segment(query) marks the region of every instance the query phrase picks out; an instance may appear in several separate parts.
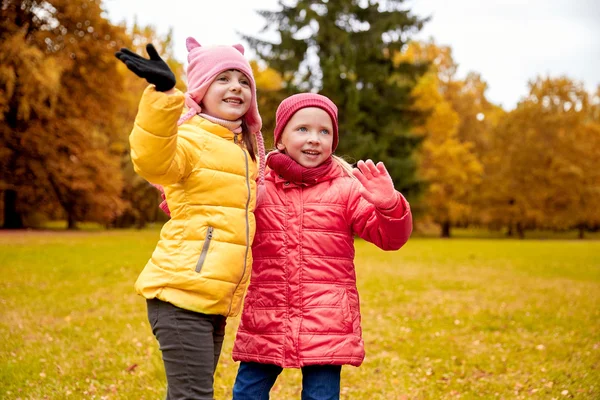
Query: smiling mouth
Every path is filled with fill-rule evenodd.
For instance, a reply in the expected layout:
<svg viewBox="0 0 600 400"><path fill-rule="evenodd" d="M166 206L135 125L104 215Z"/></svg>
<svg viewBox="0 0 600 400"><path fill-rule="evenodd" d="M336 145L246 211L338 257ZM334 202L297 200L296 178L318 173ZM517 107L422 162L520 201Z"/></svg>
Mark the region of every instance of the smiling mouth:
<svg viewBox="0 0 600 400"><path fill-rule="evenodd" d="M242 104L242 100L238 99L225 99L223 101L229 104L240 105Z"/></svg>
<svg viewBox="0 0 600 400"><path fill-rule="evenodd" d="M302 153L313 156L317 156L320 155L320 152L308 150L304 150L306 151L302 151Z"/></svg>

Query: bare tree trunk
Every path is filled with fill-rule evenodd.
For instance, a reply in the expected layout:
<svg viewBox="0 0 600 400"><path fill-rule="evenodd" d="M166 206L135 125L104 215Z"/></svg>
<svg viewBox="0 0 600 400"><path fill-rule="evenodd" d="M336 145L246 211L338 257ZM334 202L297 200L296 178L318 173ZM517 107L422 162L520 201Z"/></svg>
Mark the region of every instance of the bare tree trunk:
<svg viewBox="0 0 600 400"><path fill-rule="evenodd" d="M68 224L67 229L69 230L73 230L77 229L77 222L75 218L75 216L73 212L67 211L68 219Z"/></svg>
<svg viewBox="0 0 600 400"><path fill-rule="evenodd" d="M447 222L443 222L441 226L441 237L444 238L450 238L451 234L451 227L450 222L446 221Z"/></svg>
<svg viewBox="0 0 600 400"><path fill-rule="evenodd" d="M8 189L4 191L4 222L2 228L5 229L23 229L24 227L21 214L17 210L17 191L12 189Z"/></svg>
<svg viewBox="0 0 600 400"><path fill-rule="evenodd" d="M508 230L506 236L509 237L513 237L514 235L513 229L513 225L511 222L508 226Z"/></svg>
<svg viewBox="0 0 600 400"><path fill-rule="evenodd" d="M584 239L585 237L585 227L582 225L581 224L578 228L578 238L580 239Z"/></svg>
<svg viewBox="0 0 600 400"><path fill-rule="evenodd" d="M521 223L517 223L516 227L517 231L517 232L519 239L524 239L525 237L525 231Z"/></svg>
<svg viewBox="0 0 600 400"><path fill-rule="evenodd" d="M40 163L41 170L44 171L45 177L52 188L57 199L59 203L67 215L67 223L68 221L67 230L73 230L77 229L75 214L73 208L73 204L69 201L68 197L64 195L59 186L55 181L53 177L43 166L38 159L38 163Z"/></svg>

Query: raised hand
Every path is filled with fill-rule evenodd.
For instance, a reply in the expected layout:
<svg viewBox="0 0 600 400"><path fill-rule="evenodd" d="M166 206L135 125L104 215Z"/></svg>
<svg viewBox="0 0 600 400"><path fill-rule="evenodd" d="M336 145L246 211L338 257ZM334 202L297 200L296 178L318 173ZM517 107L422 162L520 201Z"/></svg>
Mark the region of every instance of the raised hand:
<svg viewBox="0 0 600 400"><path fill-rule="evenodd" d="M398 195L394 187L392 179L382 161L375 165L372 160L362 161L361 159L357 164L357 168L353 169L353 175L359 180L362 185L360 194L368 201L376 207L383 210L390 209L396 205L398 201Z"/></svg>
<svg viewBox="0 0 600 400"><path fill-rule="evenodd" d="M175 76L163 59L158 54L155 48L152 44L147 44L146 50L150 58L147 59L126 48L122 48L114 55L122 62L133 72L138 76L145 79L150 83L155 85L157 91L165 92L173 88L176 82Z"/></svg>

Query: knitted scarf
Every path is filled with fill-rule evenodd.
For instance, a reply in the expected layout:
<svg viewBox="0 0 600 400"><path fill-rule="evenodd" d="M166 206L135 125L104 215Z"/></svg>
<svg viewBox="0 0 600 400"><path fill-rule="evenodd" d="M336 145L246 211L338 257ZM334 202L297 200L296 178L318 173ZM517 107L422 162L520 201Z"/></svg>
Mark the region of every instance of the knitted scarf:
<svg viewBox="0 0 600 400"><path fill-rule="evenodd" d="M313 184L319 182L320 178L326 176L334 166L331 155L320 165L313 168L307 168L299 164L287 154L279 152L272 152L267 159L267 165L280 176L289 181L299 184Z"/></svg>

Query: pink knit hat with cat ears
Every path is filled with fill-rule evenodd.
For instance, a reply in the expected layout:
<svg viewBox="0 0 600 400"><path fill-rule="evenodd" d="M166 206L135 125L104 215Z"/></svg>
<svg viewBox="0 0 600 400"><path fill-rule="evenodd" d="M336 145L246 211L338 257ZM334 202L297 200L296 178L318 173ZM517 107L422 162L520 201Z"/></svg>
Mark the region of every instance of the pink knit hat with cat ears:
<svg viewBox="0 0 600 400"><path fill-rule="evenodd" d="M222 72L233 69L242 72L249 79L252 96L250 107L243 118L250 132L256 135L260 162L260 171L259 184L263 183L265 154L263 137L261 133L262 121L258 111L255 82L250 64L244 56L244 47L240 44L229 46L220 46L202 47L193 37L189 37L185 40L188 53L188 65L187 70L188 90L185 94L185 103L190 111L180 119L179 125L202 111L200 104L213 81Z"/></svg>

